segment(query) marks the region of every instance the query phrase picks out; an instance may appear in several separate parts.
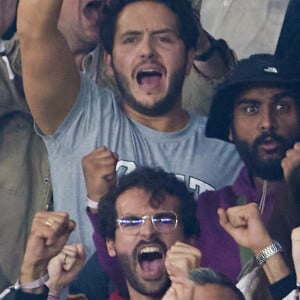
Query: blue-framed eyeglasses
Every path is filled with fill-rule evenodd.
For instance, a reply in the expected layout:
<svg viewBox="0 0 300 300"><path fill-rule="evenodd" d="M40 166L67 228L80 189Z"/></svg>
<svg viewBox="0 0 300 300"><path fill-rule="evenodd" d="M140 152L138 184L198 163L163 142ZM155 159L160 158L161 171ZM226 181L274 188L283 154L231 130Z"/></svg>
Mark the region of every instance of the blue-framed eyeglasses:
<svg viewBox="0 0 300 300"><path fill-rule="evenodd" d="M117 219L116 221L120 229L125 232L131 234L138 234L143 225L147 219L150 219L152 223L155 230L161 233L165 233L169 232L173 230L177 227L178 219L177 214L172 211L162 211L155 214L151 216L147 215L140 216L136 215L128 215Z"/></svg>

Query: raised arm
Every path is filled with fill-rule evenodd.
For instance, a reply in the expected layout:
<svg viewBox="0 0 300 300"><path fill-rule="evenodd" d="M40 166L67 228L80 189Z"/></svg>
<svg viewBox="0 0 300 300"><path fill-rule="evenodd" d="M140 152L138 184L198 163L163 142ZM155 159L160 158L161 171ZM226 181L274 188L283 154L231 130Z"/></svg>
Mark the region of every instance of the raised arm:
<svg viewBox="0 0 300 300"><path fill-rule="evenodd" d="M49 280L45 283L49 289L49 294L58 297L64 288L73 281L78 274L81 270L83 266L85 259L85 252L82 244L75 244L71 245L65 245L61 252L56 256L51 259L48 265Z"/></svg>
<svg viewBox="0 0 300 300"><path fill-rule="evenodd" d="M200 19L200 13L196 8L194 11L195 15L195 19L198 24L199 34L197 45L197 48L195 53L194 66L201 74L210 79L218 79L222 78L232 69L236 62L236 58L234 52L230 49L225 41L221 39L217 40L206 31L202 26Z"/></svg>
<svg viewBox="0 0 300 300"><path fill-rule="evenodd" d="M201 261L201 253L199 249L187 244L181 242L177 242L167 251L167 255L165 263L167 271L171 280L171 286L168 290L164 296L162 300L177 300L196 299L193 297L196 297L194 287L195 289L195 283L189 279L189 272L196 268L200 267Z"/></svg>
<svg viewBox="0 0 300 300"><path fill-rule="evenodd" d="M273 245L273 241L264 225L258 208L255 203L248 203L250 204L232 207L226 210L220 208L218 211L220 223L224 229L238 244L251 250L256 256L262 253L262 251L266 252ZM291 273L281 253L276 251L263 261L260 262L268 279L271 284L282 279Z"/></svg>
<svg viewBox="0 0 300 300"><path fill-rule="evenodd" d="M103 269L114 282L117 286L125 287L126 285L124 277L121 272L119 264L116 257L110 257L108 253L105 240L99 232L98 204L103 196L106 194L112 184L115 184L116 180L116 166L118 159L118 155L105 147L101 146L93 151L82 159L82 166L87 189L87 195L90 200L88 203L88 214L94 230L93 237L99 261Z"/></svg>
<svg viewBox="0 0 300 300"><path fill-rule="evenodd" d="M116 183L116 166L118 159L118 155L108 149L104 146L100 146L93 151L82 159L82 167L85 179L86 186L87 190L87 197L95 204L89 207L92 213L97 214L98 211L97 204L101 199L108 191L110 186Z"/></svg>
<svg viewBox="0 0 300 300"><path fill-rule="evenodd" d="M24 292L35 294L39 294L43 292L44 289L43 282L34 287L30 284L43 277L47 271L47 267L50 259L58 254L64 246L70 234L75 229L75 222L69 218L68 214L64 212L37 212L33 220L30 234L28 239L25 253L21 268L20 277L21 287Z"/></svg>
<svg viewBox="0 0 300 300"><path fill-rule="evenodd" d="M210 79L219 79L224 77L232 69L236 62L236 58L234 53L229 47L225 41L221 39L216 40L211 36L200 26L200 33L198 43L194 60L194 66L201 74Z"/></svg>
<svg viewBox="0 0 300 300"><path fill-rule="evenodd" d="M57 24L62 3L62 0L20 0L18 11L18 21L17 26L20 39L20 44L22 64L22 71L26 98L33 116L37 124L44 134L49 135L53 134L73 105L79 92L80 78L71 52L65 40L57 28Z"/></svg>

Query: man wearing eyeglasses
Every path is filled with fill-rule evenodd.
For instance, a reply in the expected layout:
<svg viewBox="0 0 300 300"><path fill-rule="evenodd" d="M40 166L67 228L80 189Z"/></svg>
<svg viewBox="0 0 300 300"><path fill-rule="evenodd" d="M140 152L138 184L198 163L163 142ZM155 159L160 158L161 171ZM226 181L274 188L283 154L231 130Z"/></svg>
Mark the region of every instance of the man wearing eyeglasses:
<svg viewBox="0 0 300 300"><path fill-rule="evenodd" d="M90 216L95 228L99 228L101 235L105 238L108 252L112 259L116 256L126 279L126 284L128 291L121 290L112 294L110 300L127 298L134 299L159 299L163 296L171 284L167 270L170 265L174 265L187 273L193 268L199 266L201 254L199 250L191 246L198 233L197 221L195 217L195 202L193 196L187 189L184 183L178 180L175 175L167 173L159 169L142 168L120 178L118 184L111 187L109 191L101 200L99 204L98 214L91 214ZM100 238L96 233L95 240L97 251L104 251L103 246L97 247ZM118 286L124 286L119 277L114 279ZM114 269L113 259L110 264L110 268Z"/></svg>

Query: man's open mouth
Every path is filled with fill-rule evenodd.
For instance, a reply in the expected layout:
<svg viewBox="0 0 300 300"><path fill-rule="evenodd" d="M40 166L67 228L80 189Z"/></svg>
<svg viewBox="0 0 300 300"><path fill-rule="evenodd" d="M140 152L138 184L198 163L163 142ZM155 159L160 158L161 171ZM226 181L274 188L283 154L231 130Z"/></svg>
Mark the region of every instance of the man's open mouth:
<svg viewBox="0 0 300 300"><path fill-rule="evenodd" d="M158 85L161 79L162 75L162 74L159 70L153 69L145 69L138 72L136 78L139 85L148 85L153 86Z"/></svg>
<svg viewBox="0 0 300 300"><path fill-rule="evenodd" d="M141 248L138 254L138 261L142 270L144 275L147 277L155 277L159 276L164 268L164 262L165 254L163 250L160 246L156 245L153 245L149 246L145 246Z"/></svg>
<svg viewBox="0 0 300 300"><path fill-rule="evenodd" d="M281 145L277 140L271 137L267 137L259 144L259 148L260 148L267 153L270 153L277 152Z"/></svg>

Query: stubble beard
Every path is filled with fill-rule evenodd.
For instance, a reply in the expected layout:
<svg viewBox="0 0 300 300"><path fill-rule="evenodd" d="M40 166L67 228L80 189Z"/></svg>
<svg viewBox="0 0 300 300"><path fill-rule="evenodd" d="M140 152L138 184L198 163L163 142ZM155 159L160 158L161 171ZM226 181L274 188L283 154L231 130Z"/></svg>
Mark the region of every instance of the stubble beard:
<svg viewBox="0 0 300 300"><path fill-rule="evenodd" d="M119 262L127 281L132 288L136 291L142 295L152 297L162 297L170 286L171 283L166 271L161 277L157 280L153 280L151 285L154 287L146 286L139 278L135 270L138 263L133 261L133 257L123 253L118 253L117 256Z"/></svg>
<svg viewBox="0 0 300 300"><path fill-rule="evenodd" d="M185 71L186 63L170 77L170 86L165 96L151 106L146 106L140 101L134 97L130 90L128 81L125 75L118 71L112 61L112 67L117 85L121 95L121 102L125 103L135 111L143 115L149 116L156 117L162 116L173 109L181 98L183 84L185 77Z"/></svg>

